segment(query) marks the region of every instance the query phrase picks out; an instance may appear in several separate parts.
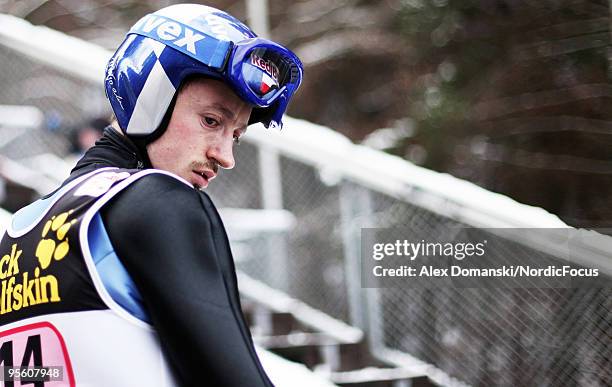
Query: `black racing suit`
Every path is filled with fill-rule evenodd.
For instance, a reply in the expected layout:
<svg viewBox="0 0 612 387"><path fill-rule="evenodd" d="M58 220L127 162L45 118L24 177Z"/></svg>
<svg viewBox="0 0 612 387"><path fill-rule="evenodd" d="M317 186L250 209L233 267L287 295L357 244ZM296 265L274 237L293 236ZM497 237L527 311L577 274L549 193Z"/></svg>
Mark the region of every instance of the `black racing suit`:
<svg viewBox="0 0 612 387"><path fill-rule="evenodd" d="M225 230L216 208L207 194L160 174L153 174L140 179L121 192L101 209L102 218L115 251L140 292L151 322L159 336L162 349L179 383L186 386L272 386L257 357L248 328L242 314L233 259ZM72 171L67 182L98 168L115 167L130 169L148 167L148 159L139 155L138 149L130 140L107 127L101 140L85 154Z"/></svg>

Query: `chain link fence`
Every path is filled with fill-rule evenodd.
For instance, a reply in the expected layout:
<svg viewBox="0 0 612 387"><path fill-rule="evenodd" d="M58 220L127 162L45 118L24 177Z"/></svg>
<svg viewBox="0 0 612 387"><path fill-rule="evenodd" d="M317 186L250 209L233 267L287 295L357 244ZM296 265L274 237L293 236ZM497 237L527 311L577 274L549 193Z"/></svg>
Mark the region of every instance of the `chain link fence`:
<svg viewBox="0 0 612 387"><path fill-rule="evenodd" d="M2 70L0 74L0 103L4 105L22 105L35 106L45 113L49 126L55 129L60 125L60 117L66 117L66 121L75 121L83 116L83 112L68 100L69 87L64 90L63 86L70 85L75 92L79 87L79 81L42 64L31 61L26 57L8 48L0 46L0 63ZM20 128L7 128L0 144L0 150L2 154L13 159L19 159L49 151L61 154L67 152L68 144L63 136L54 134L52 130L37 130L42 128L27 131ZM82 87L84 82L80 82Z"/></svg>
<svg viewBox="0 0 612 387"><path fill-rule="evenodd" d="M524 288L465 288L441 287L432 289L406 288L389 288L371 289L376 295L381 315L371 319L378 338L387 347L398 349L435 365L448 374L475 386L609 386L612 382L612 288L539 288L535 286ZM372 198L374 212L364 227L400 228L414 239L445 240L459 228L468 226L449 218L445 218L374 192ZM496 248L502 256L535 258L562 265L565 260L514 241L506 241ZM493 236L481 230L482 240Z"/></svg>
<svg viewBox="0 0 612 387"><path fill-rule="evenodd" d="M334 317L369 330L372 347L397 349L432 364L449 375L473 386L612 386L612 288L546 289L418 289L396 288L362 289L359 269L359 230L363 227L404 227L435 240L466 224L453 214L419 205L404 197L388 194L360 183L353 176L328 174L315 162L307 162L279 149L278 164L266 163L261 157L266 148L252 139L238 146L236 152L237 168L224 172L207 190L219 208L232 208L273 210L280 206L294 218L292 226L280 231L252 233L239 236L230 232L238 268L251 276L287 293ZM45 63L30 58L2 45L0 40L0 104L37 106L47 118L40 129L26 131L0 146L0 155L18 160L26 155L49 152L64 157L67 151L66 128L106 110L106 103L101 85L54 68L51 60ZM277 203L271 206L266 199L265 180L276 167L281 180L276 187ZM508 254L532 254L533 250L524 246L508 247ZM438 196L421 189L418 197ZM267 213L262 210L260 220L264 223Z"/></svg>

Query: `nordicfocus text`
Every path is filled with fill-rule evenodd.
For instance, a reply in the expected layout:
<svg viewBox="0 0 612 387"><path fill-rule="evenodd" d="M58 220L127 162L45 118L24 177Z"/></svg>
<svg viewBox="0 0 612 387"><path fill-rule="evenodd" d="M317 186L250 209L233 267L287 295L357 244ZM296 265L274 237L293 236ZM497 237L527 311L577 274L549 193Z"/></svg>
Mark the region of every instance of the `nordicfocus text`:
<svg viewBox="0 0 612 387"><path fill-rule="evenodd" d="M512 265L498 268L462 268L459 266L452 266L449 268L436 268L429 266L423 266L418 269L414 267L404 266L393 268L385 268L376 265L373 269L374 276L379 277L506 277L510 278L531 277L595 277L599 276L599 270L590 268L575 268L565 265L561 267L551 266L544 268L537 268L526 266L516 266Z"/></svg>

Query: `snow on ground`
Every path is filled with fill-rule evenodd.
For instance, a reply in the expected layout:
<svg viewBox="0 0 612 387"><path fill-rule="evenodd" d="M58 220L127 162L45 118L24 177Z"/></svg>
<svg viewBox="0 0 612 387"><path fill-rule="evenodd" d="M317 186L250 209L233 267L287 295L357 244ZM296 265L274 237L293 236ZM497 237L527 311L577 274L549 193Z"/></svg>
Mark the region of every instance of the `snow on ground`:
<svg viewBox="0 0 612 387"><path fill-rule="evenodd" d="M336 386L321 376L314 373L303 365L289 361L257 346L257 352L264 368L269 377L276 387L332 387Z"/></svg>

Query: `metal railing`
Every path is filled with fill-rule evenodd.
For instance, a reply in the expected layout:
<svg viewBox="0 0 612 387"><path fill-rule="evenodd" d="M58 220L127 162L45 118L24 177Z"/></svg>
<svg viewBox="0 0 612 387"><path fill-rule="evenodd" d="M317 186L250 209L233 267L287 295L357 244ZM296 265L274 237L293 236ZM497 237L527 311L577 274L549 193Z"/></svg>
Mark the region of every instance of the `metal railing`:
<svg viewBox="0 0 612 387"><path fill-rule="evenodd" d="M500 228L567 228L561 220L541 209L527 206L448 175L425 170L396 157L359 146L331 130L300 120L288 118L281 133L253 126L236 152L237 168L223 173L208 190L218 207L290 211L285 229L261 233L242 233L233 247L239 269L275 288L285 292L334 317L364 329L376 354L400 365L418 362L430 363L430 376L442 384L460 384L452 377L475 386L602 386L612 384L612 347L609 334L612 329L612 288L550 289L425 289L391 288L367 289L361 287L360 234L362 227L401 227L419 235L442 236L455 227ZM111 54L91 44L0 14L0 104L33 105L67 123L106 109L102 86L104 60ZM576 247L575 254L581 265L597 267L609 276L612 272L612 252L586 243ZM509 254L529 254L547 252L552 258L560 260L550 242L534 233ZM41 140L41 135L35 136L38 143L48 141L48 148L61 153L62 149L55 146L55 132L52 140ZM26 148L31 134L12 142L17 149ZM19 159L19 153L5 145L0 153Z"/></svg>

